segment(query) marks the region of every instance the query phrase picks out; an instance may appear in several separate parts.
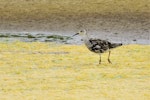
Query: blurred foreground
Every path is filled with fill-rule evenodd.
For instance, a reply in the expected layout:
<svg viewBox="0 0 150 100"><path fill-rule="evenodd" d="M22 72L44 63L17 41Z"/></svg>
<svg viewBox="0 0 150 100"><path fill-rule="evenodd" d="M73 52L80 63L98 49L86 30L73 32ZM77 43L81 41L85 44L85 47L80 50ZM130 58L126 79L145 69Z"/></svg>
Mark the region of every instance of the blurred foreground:
<svg viewBox="0 0 150 100"><path fill-rule="evenodd" d="M150 55L150 46L146 45L145 46L139 45L128 45L112 50L111 60L113 64L109 64L107 61L107 53L102 55L102 64L98 65L99 56L93 53L88 51L85 46L81 45L63 45L48 43L42 43L38 42L28 43L19 42L7 43L1 42L0 45L0 93L0 99L7 100L21 100L22 98L28 100L38 99L39 100L47 99L60 100L99 100L103 99L108 100L144 100L150 100L150 74L150 61L149 63Z"/></svg>

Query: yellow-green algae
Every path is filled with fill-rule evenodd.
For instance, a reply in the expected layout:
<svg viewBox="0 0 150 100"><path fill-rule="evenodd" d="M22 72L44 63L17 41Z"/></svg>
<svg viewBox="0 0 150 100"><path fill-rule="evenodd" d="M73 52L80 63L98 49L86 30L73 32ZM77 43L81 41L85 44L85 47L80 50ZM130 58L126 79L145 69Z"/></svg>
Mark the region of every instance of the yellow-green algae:
<svg viewBox="0 0 150 100"><path fill-rule="evenodd" d="M102 64L100 65L98 64L99 56L87 50L84 45L64 45L48 43L33 42L33 43L16 42L12 43L0 43L0 99L3 100L150 100L150 45L126 45L112 50L111 58L112 64L107 63L107 57L108 53L104 53L102 56Z"/></svg>

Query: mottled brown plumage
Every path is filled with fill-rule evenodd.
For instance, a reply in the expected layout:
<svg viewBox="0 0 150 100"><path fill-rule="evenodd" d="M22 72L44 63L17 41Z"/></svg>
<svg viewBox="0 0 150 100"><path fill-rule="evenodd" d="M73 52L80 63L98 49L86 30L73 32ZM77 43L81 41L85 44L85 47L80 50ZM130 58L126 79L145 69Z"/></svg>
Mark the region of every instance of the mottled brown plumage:
<svg viewBox="0 0 150 100"><path fill-rule="evenodd" d="M106 51L111 49L114 48L115 48L122 45L122 43L112 43L108 41L99 39L89 39L89 42L92 44L90 48L88 45L88 49L93 52L98 53L102 53L106 52Z"/></svg>

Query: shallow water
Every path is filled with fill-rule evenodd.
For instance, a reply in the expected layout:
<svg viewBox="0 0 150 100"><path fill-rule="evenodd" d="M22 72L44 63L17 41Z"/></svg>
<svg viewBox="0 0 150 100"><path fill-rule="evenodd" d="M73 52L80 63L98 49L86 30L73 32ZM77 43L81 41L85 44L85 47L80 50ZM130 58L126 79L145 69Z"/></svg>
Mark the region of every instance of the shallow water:
<svg viewBox="0 0 150 100"><path fill-rule="evenodd" d="M65 33L61 32L54 33L46 32L13 32L11 33L4 32L0 33L0 42L12 42L16 41L29 42L52 42L66 44L82 44L83 42L82 38L79 36L72 37L72 35L76 32L63 32ZM116 33L110 34L101 32L101 34L100 34L97 32L92 32L96 34L90 34L88 35L92 38L99 38L105 40L109 40L107 41L113 42L127 44L144 44L149 45L150 43L149 34L147 38L142 38L142 36L134 35L136 36L126 34L126 35L121 34L117 33L116 35ZM145 35L144 37L146 37Z"/></svg>

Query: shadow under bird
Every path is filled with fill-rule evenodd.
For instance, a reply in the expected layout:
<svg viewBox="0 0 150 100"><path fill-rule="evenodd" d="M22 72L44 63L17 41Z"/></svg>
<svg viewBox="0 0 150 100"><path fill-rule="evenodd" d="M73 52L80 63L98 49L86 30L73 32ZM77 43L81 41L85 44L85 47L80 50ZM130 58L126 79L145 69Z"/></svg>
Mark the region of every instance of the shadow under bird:
<svg viewBox="0 0 150 100"><path fill-rule="evenodd" d="M74 35L72 36L81 35L86 46L89 50L95 53L99 54L100 58L99 60L99 64L101 64L101 53L103 53L107 51L109 52L108 57L108 62L111 63L110 59L110 55L111 51L110 50L114 48L118 47L122 45L122 43L112 43L106 40L96 39L89 38L87 34L86 30L82 30L80 31Z"/></svg>

